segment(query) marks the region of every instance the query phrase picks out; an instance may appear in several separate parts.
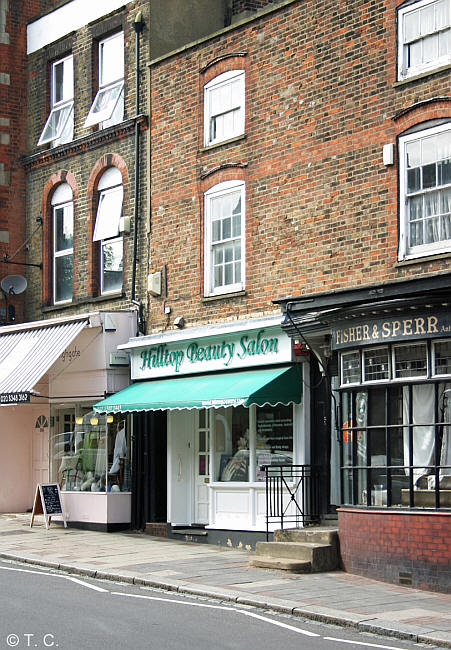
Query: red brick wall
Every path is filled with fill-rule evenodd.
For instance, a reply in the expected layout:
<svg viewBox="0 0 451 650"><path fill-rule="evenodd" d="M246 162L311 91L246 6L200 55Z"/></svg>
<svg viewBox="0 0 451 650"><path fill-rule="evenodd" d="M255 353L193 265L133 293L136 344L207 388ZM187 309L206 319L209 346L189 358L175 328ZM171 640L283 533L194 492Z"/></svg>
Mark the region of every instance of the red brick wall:
<svg viewBox="0 0 451 650"><path fill-rule="evenodd" d="M149 66L152 108L151 177L152 235L149 254L150 267L157 270L168 267L167 304L184 316L188 326L221 319L244 318L273 311L272 299L413 278L449 270L450 254L398 263L398 165L383 166L382 145L397 142L397 136L409 126L437 117L451 117L451 100L435 101L449 95L449 70L431 74L413 81L398 83L396 77L396 0L335 2L323 0L315 3L295 2ZM224 168L246 181L246 295L203 300L202 211L205 174ZM246 71L246 115L245 138L222 146L202 148L203 84L211 78L211 70L223 70L231 63ZM150 330L168 327L162 298L150 300Z"/></svg>
<svg viewBox="0 0 451 650"><path fill-rule="evenodd" d="M407 512L354 510L349 508L341 508L338 512L340 551L343 568L349 572L397 584L410 584L416 588L447 592L451 592L451 512Z"/></svg>

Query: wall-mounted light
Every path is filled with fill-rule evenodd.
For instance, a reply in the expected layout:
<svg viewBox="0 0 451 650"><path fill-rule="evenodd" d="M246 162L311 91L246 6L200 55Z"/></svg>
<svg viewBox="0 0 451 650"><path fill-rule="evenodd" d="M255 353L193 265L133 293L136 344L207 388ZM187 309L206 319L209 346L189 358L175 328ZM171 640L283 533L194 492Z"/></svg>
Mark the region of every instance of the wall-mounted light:
<svg viewBox="0 0 451 650"><path fill-rule="evenodd" d="M177 328L181 329L184 327L185 323L184 317L183 316L179 316L174 319L174 324Z"/></svg>
<svg viewBox="0 0 451 650"><path fill-rule="evenodd" d="M383 145L383 163L385 166L389 166L394 164L394 146L393 142L388 144Z"/></svg>
<svg viewBox="0 0 451 650"><path fill-rule="evenodd" d="M92 426L96 426L98 423L98 418L96 416L92 416L90 419L90 423Z"/></svg>
<svg viewBox="0 0 451 650"><path fill-rule="evenodd" d="M110 424L114 422L114 416L110 414L108 414L106 420L108 424Z"/></svg>
<svg viewBox="0 0 451 650"><path fill-rule="evenodd" d="M81 416L76 416L75 421L76 424L79 425L83 424L83 417Z"/></svg>

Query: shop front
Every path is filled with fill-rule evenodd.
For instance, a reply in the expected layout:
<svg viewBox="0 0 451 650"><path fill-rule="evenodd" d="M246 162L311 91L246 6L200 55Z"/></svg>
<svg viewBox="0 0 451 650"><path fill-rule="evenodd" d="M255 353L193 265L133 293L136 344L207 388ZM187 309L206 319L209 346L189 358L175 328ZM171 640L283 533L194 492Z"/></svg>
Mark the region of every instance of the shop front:
<svg viewBox="0 0 451 650"><path fill-rule="evenodd" d="M104 529L130 526L131 480L130 426L122 416L101 417L93 412L93 404L101 398L129 385L129 359L127 354L117 352L117 346L136 332L136 314L132 312L98 312L6 327L0 332L0 436L7 453L3 455L0 512L22 512L31 509L37 483L57 482L61 488L63 505L69 524Z"/></svg>
<svg viewBox="0 0 451 650"><path fill-rule="evenodd" d="M343 565L350 571L393 582L438 589L450 584L451 564L449 537L451 530L451 313L449 301L449 274L436 277L318 296L309 303L301 299L285 303L286 321L293 335L301 335L315 346L321 340L328 343L330 352L329 372L337 406L336 433L340 440L341 505L338 513L340 541Z"/></svg>
<svg viewBox="0 0 451 650"><path fill-rule="evenodd" d="M169 532L201 530L205 541L213 543L252 543L253 537L262 535L266 528L265 476L263 467L308 463L304 433L306 424L303 403L303 364L295 362L290 338L282 332L278 317L141 337L130 341L124 348L130 351L133 384L119 393L95 405L96 412L110 414L142 414L144 418L150 412L165 412L165 431L161 425L157 435L167 437L166 486L160 486L166 496L166 520Z"/></svg>

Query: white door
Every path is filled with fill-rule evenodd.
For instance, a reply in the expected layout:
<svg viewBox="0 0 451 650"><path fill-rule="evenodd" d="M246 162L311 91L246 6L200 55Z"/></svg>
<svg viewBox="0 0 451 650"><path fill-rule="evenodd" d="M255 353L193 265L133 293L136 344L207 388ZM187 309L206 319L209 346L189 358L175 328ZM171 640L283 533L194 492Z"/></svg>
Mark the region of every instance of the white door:
<svg viewBox="0 0 451 650"><path fill-rule="evenodd" d="M195 449L194 460L195 464L194 471L195 501L194 505L195 521L196 524L205 524L209 523L209 506L210 490L209 486L210 476L210 410L202 409L197 412L197 423L195 439Z"/></svg>
<svg viewBox="0 0 451 650"><path fill-rule="evenodd" d="M49 480L49 447L48 422L46 416L39 416L36 421L32 437L32 452L33 496L35 491L37 483L47 483Z"/></svg>
<svg viewBox="0 0 451 650"><path fill-rule="evenodd" d="M193 508L193 460L195 420L196 412L186 410L178 411L174 410L169 413L168 440L169 472L169 516L171 525L192 525L194 513Z"/></svg>

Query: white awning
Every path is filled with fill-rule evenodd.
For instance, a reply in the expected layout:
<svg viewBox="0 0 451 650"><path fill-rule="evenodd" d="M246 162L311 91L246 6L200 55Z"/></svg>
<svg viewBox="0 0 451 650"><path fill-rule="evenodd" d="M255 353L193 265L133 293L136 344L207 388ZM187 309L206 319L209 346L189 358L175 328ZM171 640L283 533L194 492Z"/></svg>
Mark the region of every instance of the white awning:
<svg viewBox="0 0 451 650"><path fill-rule="evenodd" d="M59 356L83 329L89 321L84 319L54 325L2 333L0 328L0 404L24 402L29 401L29 396L36 384L55 362Z"/></svg>

